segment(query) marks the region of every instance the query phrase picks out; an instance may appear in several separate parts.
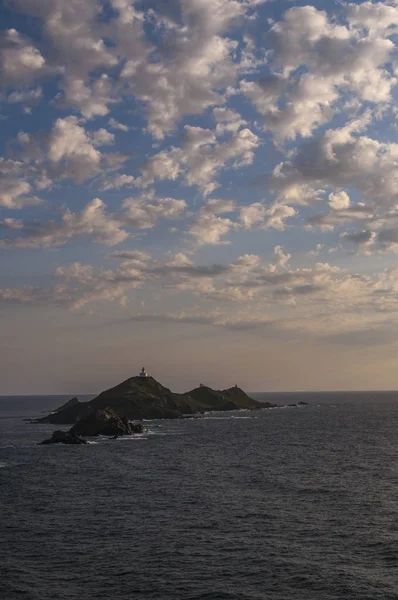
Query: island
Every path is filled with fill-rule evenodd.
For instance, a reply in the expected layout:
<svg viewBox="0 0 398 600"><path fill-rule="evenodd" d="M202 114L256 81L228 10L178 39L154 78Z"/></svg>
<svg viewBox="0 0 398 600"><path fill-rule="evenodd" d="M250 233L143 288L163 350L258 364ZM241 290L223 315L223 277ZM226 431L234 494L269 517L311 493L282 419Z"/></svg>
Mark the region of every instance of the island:
<svg viewBox="0 0 398 600"><path fill-rule="evenodd" d="M98 409L112 409L119 417L132 421L160 419L173 419L191 416L211 411L254 410L278 406L271 403L263 403L253 399L237 386L222 390L214 390L202 384L186 393L178 394L165 387L146 373L144 368L139 375L132 377L113 387L104 391L88 402L82 402L74 398L44 417L35 421L40 423L65 424L74 424L83 418L88 416Z"/></svg>
<svg viewBox="0 0 398 600"><path fill-rule="evenodd" d="M100 435L115 438L128 435L145 433L148 430L140 423L132 423L127 418L122 416L112 409L108 407L103 409L98 408L94 408L81 417L68 431L56 430L50 438L44 440L39 443L44 445L61 443L64 444L86 444L84 437L95 437Z"/></svg>
<svg viewBox="0 0 398 600"><path fill-rule="evenodd" d="M215 390L203 384L185 393L174 393L148 374L144 367L138 376L131 377L116 386L104 391L88 402L81 402L75 397L65 403L46 416L32 421L36 423L67 424L72 425L68 431L56 430L51 437L39 443L44 444L86 444L85 437L92 437L100 435L114 438L127 435L141 434L148 431L140 421L147 420L187 418L198 417L202 414L215 411L255 410L275 408L280 406L270 402L261 402L252 398L236 385L223 390ZM305 401L289 406L307 405Z"/></svg>

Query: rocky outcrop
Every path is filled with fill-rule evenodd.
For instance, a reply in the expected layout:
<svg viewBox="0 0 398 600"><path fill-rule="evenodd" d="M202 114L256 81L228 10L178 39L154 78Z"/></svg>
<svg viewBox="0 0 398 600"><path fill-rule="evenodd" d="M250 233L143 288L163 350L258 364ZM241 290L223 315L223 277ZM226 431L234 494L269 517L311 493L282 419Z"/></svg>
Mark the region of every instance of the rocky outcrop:
<svg viewBox="0 0 398 600"><path fill-rule="evenodd" d="M195 408L184 395L175 394L151 377L144 378L138 377L134 377L128 379L120 384L103 392L89 403L91 406L97 408L111 407L115 411L131 420L151 419L178 418L183 414L195 412Z"/></svg>
<svg viewBox="0 0 398 600"><path fill-rule="evenodd" d="M58 412L66 410L73 407L76 407L81 404L77 397L74 397L62 405L60 407L56 408L54 412Z"/></svg>
<svg viewBox="0 0 398 600"><path fill-rule="evenodd" d="M57 444L61 443L66 444L86 444L87 442L79 436L74 434L69 431L65 432L66 431L56 430L52 435L52 437L39 443L42 444Z"/></svg>
<svg viewBox="0 0 398 600"><path fill-rule="evenodd" d="M74 400L47 416L42 418L38 422L62 424L74 424L87 417L90 422L92 411L110 409L116 412L119 416L129 420L158 419L171 419L194 415L209 411L228 411L233 410L270 408L277 405L270 403L263 403L253 399L237 386L223 390L213 390L209 387L202 385L184 394L177 394L162 385L151 377L132 377L114 387L103 392L89 402L84 403Z"/></svg>
<svg viewBox="0 0 398 600"><path fill-rule="evenodd" d="M103 409L95 409L76 423L70 430L70 435L90 437L101 435L116 437L120 436L129 435L135 433L142 433L147 430L140 424L133 424L125 417L120 415L111 408L107 407Z"/></svg>
<svg viewBox="0 0 398 600"><path fill-rule="evenodd" d="M77 422L81 418L90 412L89 402L80 402L77 398L73 398L48 415L31 422L41 423L64 424L71 424Z"/></svg>
<svg viewBox="0 0 398 600"><path fill-rule="evenodd" d="M237 386L223 390L215 390L202 384L200 386L186 393L186 395L194 400L200 406L202 410L221 411L226 411L242 409L254 409L265 408L264 404L249 397L242 389Z"/></svg>
<svg viewBox="0 0 398 600"><path fill-rule="evenodd" d="M147 432L147 429L140 423L136 424L132 423L125 417L121 416L109 407L104 409L95 409L81 419L67 432L58 430L54 432L51 438L45 440L40 444L52 444L56 443L73 444L86 444L87 442L80 436L89 437L94 437L100 435L116 438L120 436Z"/></svg>

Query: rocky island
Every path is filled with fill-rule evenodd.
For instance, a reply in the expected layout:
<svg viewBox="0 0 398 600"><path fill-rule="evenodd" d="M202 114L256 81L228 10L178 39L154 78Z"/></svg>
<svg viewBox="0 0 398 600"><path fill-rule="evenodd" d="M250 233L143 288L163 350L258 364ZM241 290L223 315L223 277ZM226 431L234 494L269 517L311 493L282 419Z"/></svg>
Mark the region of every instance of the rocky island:
<svg viewBox="0 0 398 600"><path fill-rule="evenodd" d="M131 422L125 417L121 416L116 412L110 408L101 409L94 408L83 416L67 431L58 430L53 433L51 438L45 440L40 444L52 444L56 443L73 444L86 444L84 437L95 437L99 435L116 438L122 436L140 433L144 433L148 430L140 423L136 424Z"/></svg>
<svg viewBox="0 0 398 600"><path fill-rule="evenodd" d="M171 419L198 414L209 411L226 411L244 409L252 410L272 407L277 405L269 403L262 403L251 398L241 389L237 386L222 390L214 390L202 384L198 387L186 393L180 394L174 393L146 374L144 369L139 376L132 377L117 385L101 393L89 402L81 402L74 398L37 422L42 423L65 424L73 424L90 415L96 410L112 409L119 417L129 421L148 419Z"/></svg>
<svg viewBox="0 0 398 600"><path fill-rule="evenodd" d="M186 418L212 411L256 410L280 406L269 402L261 402L252 398L237 386L222 390L215 390L202 384L186 393L174 393L147 374L144 368L138 376L132 377L113 387L104 391L88 402L81 402L75 397L56 409L50 414L35 421L36 423L69 424L73 426L67 431L56 430L50 439L43 440L42 444L64 443L69 444L85 444L84 437L91 437L101 435L113 437L143 433L148 430L141 424L131 422L145 420Z"/></svg>

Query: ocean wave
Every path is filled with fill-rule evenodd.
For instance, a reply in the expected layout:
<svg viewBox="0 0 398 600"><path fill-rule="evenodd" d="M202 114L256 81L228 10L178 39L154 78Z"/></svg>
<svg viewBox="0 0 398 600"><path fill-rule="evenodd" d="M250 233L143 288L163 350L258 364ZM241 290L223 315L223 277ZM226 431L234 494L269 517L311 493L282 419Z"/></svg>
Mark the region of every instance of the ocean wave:
<svg viewBox="0 0 398 600"><path fill-rule="evenodd" d="M238 416L232 415L231 418L236 419L257 419L257 417L255 416Z"/></svg>

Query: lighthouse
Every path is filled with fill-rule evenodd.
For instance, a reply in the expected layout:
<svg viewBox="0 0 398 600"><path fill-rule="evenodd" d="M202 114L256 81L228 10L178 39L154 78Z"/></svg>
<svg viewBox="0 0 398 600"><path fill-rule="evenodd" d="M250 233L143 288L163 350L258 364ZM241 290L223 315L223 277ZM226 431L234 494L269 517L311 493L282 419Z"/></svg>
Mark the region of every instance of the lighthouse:
<svg viewBox="0 0 398 600"><path fill-rule="evenodd" d="M143 367L139 375L139 377L144 377L144 378L148 377L148 373L145 371L145 367Z"/></svg>

